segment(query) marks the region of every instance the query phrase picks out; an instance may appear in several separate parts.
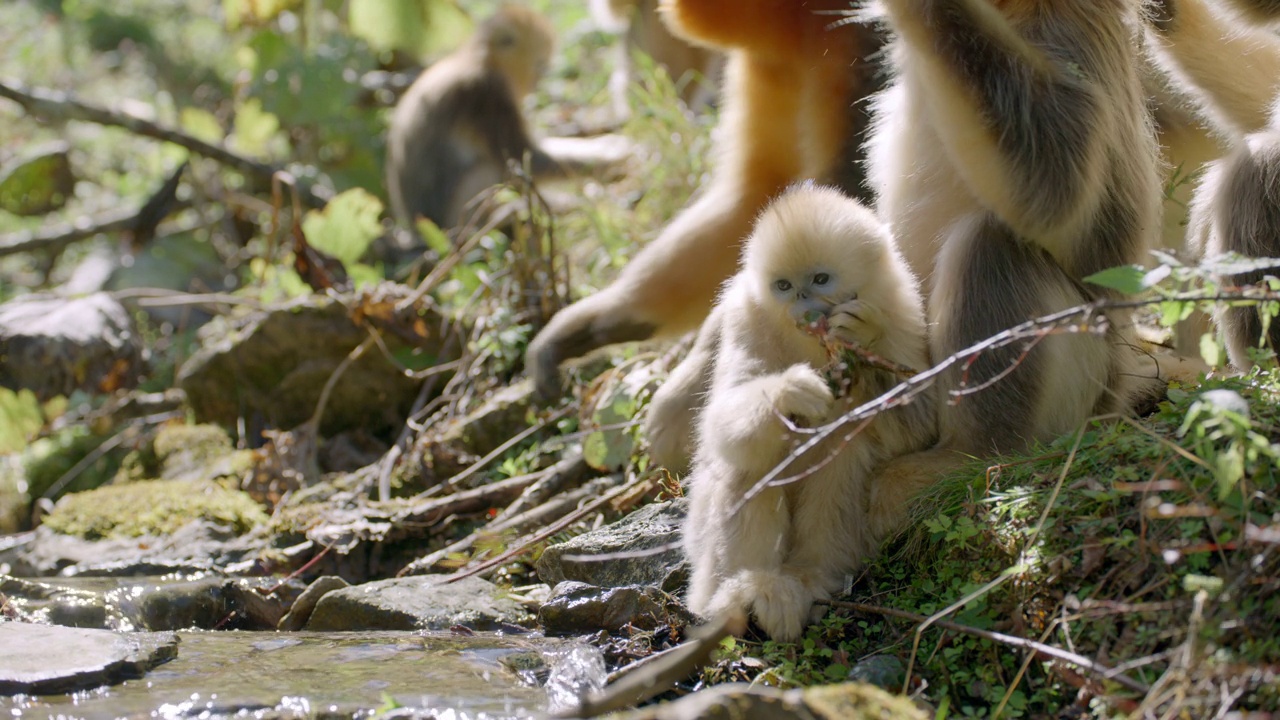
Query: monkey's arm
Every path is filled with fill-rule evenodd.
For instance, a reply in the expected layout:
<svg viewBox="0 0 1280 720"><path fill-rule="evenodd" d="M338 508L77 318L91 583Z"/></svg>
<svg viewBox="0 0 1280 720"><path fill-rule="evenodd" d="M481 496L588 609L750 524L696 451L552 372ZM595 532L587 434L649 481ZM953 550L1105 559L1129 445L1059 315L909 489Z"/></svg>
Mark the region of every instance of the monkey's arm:
<svg viewBox="0 0 1280 720"><path fill-rule="evenodd" d="M1270 31L1246 26L1216 12L1201 0L1162 0L1153 19L1153 36L1159 62L1198 92L1216 124L1233 134L1245 134L1259 130L1267 125L1272 103L1280 92L1280 38ZM1274 13L1273 17L1280 17L1280 2L1238 1L1234 5L1255 7L1259 14Z"/></svg>
<svg viewBox="0 0 1280 720"><path fill-rule="evenodd" d="M1106 135L1110 126L1106 79L1098 74L1112 61L1130 41L1122 28L1107 28L1101 18L1063 18L1058 47L1051 51L1027 42L987 0L883 0L888 17L911 51L910 67L919 73L920 90L936 118L935 127L969 189L1021 236L1031 238L1079 227L1091 218L1102 197L1108 151ZM1098 36L1076 37L1084 31Z"/></svg>
<svg viewBox="0 0 1280 720"><path fill-rule="evenodd" d="M797 364L775 372L760 359L736 344L742 339L726 337L722 340L710 396L701 423L701 441L710 444L721 457L747 475L757 477L770 469L784 457L792 439L781 418L788 418L801 424L811 424L830 413L834 398L825 381L809 365Z"/></svg>

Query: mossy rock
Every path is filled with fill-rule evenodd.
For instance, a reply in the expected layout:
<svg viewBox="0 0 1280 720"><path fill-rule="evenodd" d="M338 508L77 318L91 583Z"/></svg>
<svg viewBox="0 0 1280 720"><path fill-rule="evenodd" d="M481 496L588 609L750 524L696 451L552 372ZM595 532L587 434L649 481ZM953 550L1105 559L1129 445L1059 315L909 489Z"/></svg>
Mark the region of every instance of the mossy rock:
<svg viewBox="0 0 1280 720"><path fill-rule="evenodd" d="M59 533L91 539L169 534L193 520L203 519L228 526L239 534L268 521L266 513L245 493L228 489L210 481L156 480L158 481L112 485L64 497L44 520L45 525Z"/></svg>
<svg viewBox="0 0 1280 720"><path fill-rule="evenodd" d="M230 437L220 426L206 424L200 425L170 424L160 428L152 442L146 443L125 458L116 482L158 478L166 480L216 480L222 478L241 478L253 468L254 452L234 449Z"/></svg>

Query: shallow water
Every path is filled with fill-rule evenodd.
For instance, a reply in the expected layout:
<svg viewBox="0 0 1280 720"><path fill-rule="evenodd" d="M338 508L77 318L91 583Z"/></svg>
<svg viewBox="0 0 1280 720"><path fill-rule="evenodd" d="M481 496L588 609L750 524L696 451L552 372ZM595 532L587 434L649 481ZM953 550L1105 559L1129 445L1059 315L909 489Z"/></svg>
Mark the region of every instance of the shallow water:
<svg viewBox="0 0 1280 720"><path fill-rule="evenodd" d="M159 718L276 717L366 717L398 706L419 711L418 716L454 720L489 720L541 717L574 697L573 689L595 688L604 682L604 666L595 650L582 645L538 637L479 634L473 637L404 632L299 633L181 632L178 657L140 678L111 687L65 695L0 697L0 714L7 717Z"/></svg>

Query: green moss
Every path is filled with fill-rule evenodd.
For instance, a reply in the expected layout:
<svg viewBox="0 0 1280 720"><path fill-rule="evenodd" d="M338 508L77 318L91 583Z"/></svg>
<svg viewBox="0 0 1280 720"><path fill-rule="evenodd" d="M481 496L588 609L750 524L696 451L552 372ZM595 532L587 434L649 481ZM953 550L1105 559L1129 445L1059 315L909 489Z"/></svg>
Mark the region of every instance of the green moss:
<svg viewBox="0 0 1280 720"><path fill-rule="evenodd" d="M192 520L203 519L226 525L241 533L268 521L266 513L245 493L227 489L211 481L173 481L161 480L108 486L64 497L44 520L44 524L56 532L90 539L170 534Z"/></svg>

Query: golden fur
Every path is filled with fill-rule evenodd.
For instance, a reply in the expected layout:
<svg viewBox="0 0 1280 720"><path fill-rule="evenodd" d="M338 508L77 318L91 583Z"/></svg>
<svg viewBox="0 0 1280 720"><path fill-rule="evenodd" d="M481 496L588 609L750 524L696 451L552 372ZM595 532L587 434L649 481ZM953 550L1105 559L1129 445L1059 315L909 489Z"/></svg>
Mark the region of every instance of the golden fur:
<svg viewBox="0 0 1280 720"><path fill-rule="evenodd" d="M807 186L790 189L764 211L744 247L743 269L728 282L713 314L718 334L709 398L698 424L698 446L690 479L691 506L685 526L685 547L692 564L688 606L703 616L734 615L740 631L749 612L774 639L793 640L801 633L816 599L828 598L841 589L846 575L873 552L879 539L867 521L868 479L873 467L887 458L927 446L934 437L933 410L926 401L884 412L846 446L834 441L820 445L789 466L784 476L806 475L796 483L768 489L734 512L748 490L786 457L796 438L786 430L782 417L810 427L827 421L891 388L899 378L881 369L857 367L851 395L838 401L818 371L829 361L821 343L796 325L806 310L826 314L836 336L905 366L923 370L928 364L922 306L916 284L885 228L868 209L832 189Z"/></svg>

